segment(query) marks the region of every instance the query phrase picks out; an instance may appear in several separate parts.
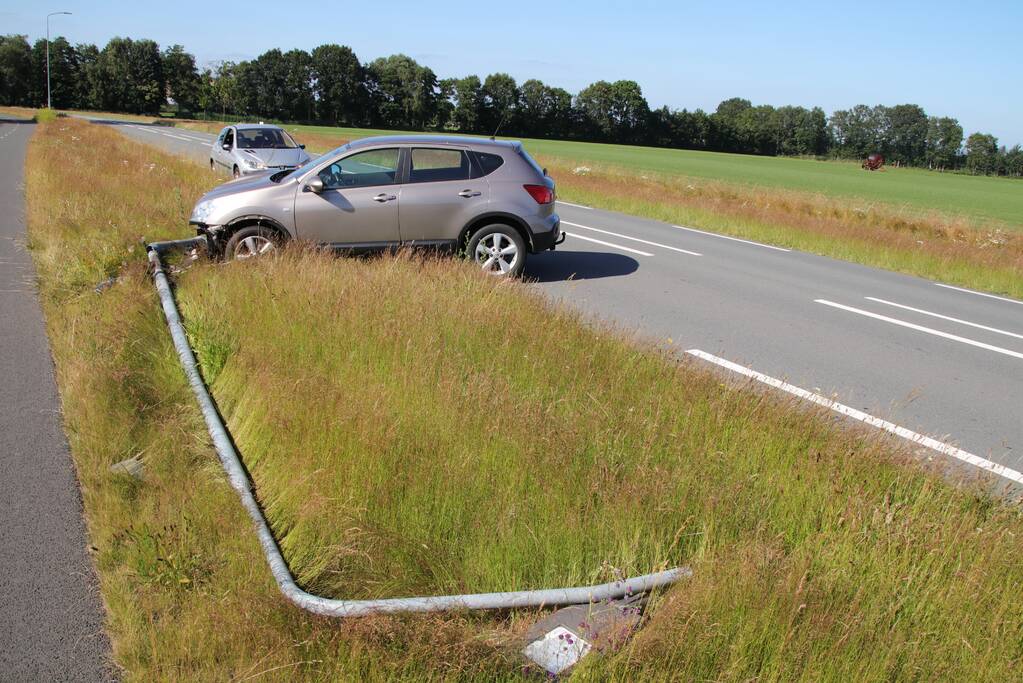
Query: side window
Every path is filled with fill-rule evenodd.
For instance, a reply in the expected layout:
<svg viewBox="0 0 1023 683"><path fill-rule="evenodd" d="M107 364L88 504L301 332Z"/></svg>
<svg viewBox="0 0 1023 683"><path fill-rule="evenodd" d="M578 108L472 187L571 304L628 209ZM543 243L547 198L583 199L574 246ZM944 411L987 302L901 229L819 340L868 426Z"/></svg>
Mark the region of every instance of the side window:
<svg viewBox="0 0 1023 683"><path fill-rule="evenodd" d="M227 144L233 148L234 138L234 133L233 129L228 129L224 137L223 144Z"/></svg>
<svg viewBox="0 0 1023 683"><path fill-rule="evenodd" d="M411 151L411 164L409 176L409 183L416 183L467 180L470 176L470 166L468 156L464 151L456 149L414 148Z"/></svg>
<svg viewBox="0 0 1023 683"><path fill-rule="evenodd" d="M318 175L327 189L350 188L394 184L396 180L399 154L397 148L371 150L357 153L336 161L320 171Z"/></svg>
<svg viewBox="0 0 1023 683"><path fill-rule="evenodd" d="M227 133L228 129L224 128L219 134L216 143L218 146L223 144Z"/></svg>
<svg viewBox="0 0 1023 683"><path fill-rule="evenodd" d="M504 163L504 159L499 155L480 152L475 152L475 157L482 177L488 175L495 171Z"/></svg>

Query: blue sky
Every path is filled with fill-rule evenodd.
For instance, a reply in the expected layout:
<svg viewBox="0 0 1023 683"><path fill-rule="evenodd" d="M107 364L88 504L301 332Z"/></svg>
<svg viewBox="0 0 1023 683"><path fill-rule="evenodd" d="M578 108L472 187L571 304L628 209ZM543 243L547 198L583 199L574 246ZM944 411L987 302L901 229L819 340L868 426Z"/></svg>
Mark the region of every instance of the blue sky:
<svg viewBox="0 0 1023 683"><path fill-rule="evenodd" d="M1020 48L1023 1L953 2L742 2L676 3L635 0L606 6L593 2L494 3L490 2L356 2L274 3L256 0L240 5L191 1L129 3L52 0L48 5L0 0L0 33L27 33L32 40L45 34L45 13L65 9L75 14L52 18L51 31L75 42L103 44L114 35L152 38L163 46L181 42L202 64L218 59L249 59L272 47L309 49L326 42L348 44L364 62L401 51L429 66L441 77L506 71L520 81L534 77L574 93L594 80L636 79L652 106L713 110L721 99L742 95L755 103L821 105L827 112L861 103L920 103L930 114L956 116L968 133L978 130L995 134L1004 145L1023 143L1023 52Z"/></svg>

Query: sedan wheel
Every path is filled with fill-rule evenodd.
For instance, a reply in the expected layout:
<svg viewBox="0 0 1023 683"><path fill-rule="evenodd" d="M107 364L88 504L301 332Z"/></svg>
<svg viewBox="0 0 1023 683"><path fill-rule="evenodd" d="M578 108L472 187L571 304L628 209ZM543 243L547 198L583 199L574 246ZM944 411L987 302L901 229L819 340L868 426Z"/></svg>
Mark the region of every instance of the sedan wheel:
<svg viewBox="0 0 1023 683"><path fill-rule="evenodd" d="M241 176L240 170L236 165L233 169L233 174L232 172L233 177L237 179Z"/></svg>

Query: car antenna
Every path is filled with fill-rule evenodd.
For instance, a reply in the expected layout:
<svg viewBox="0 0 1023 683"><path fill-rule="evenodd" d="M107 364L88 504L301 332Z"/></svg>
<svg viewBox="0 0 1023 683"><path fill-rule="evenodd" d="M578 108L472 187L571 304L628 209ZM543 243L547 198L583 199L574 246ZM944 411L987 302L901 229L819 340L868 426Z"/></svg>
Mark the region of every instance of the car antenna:
<svg viewBox="0 0 1023 683"><path fill-rule="evenodd" d="M494 141L506 118L508 109L506 108L503 112L500 120L492 135L490 136L490 140Z"/></svg>

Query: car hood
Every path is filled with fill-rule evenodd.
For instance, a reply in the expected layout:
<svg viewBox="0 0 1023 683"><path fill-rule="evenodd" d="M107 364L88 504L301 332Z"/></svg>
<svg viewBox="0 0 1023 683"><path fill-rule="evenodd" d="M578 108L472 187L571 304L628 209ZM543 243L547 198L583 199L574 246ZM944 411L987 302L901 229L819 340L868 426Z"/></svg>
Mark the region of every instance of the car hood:
<svg viewBox="0 0 1023 683"><path fill-rule="evenodd" d="M225 183L208 192L200 198L200 202L243 193L263 188L278 186L269 179L272 174L269 170L255 175L243 176L237 179Z"/></svg>
<svg viewBox="0 0 1023 683"><path fill-rule="evenodd" d="M300 148L280 149L274 148L272 149L241 149L237 152L242 158L257 159L264 164L268 166L296 166L305 163L308 159L308 155Z"/></svg>

